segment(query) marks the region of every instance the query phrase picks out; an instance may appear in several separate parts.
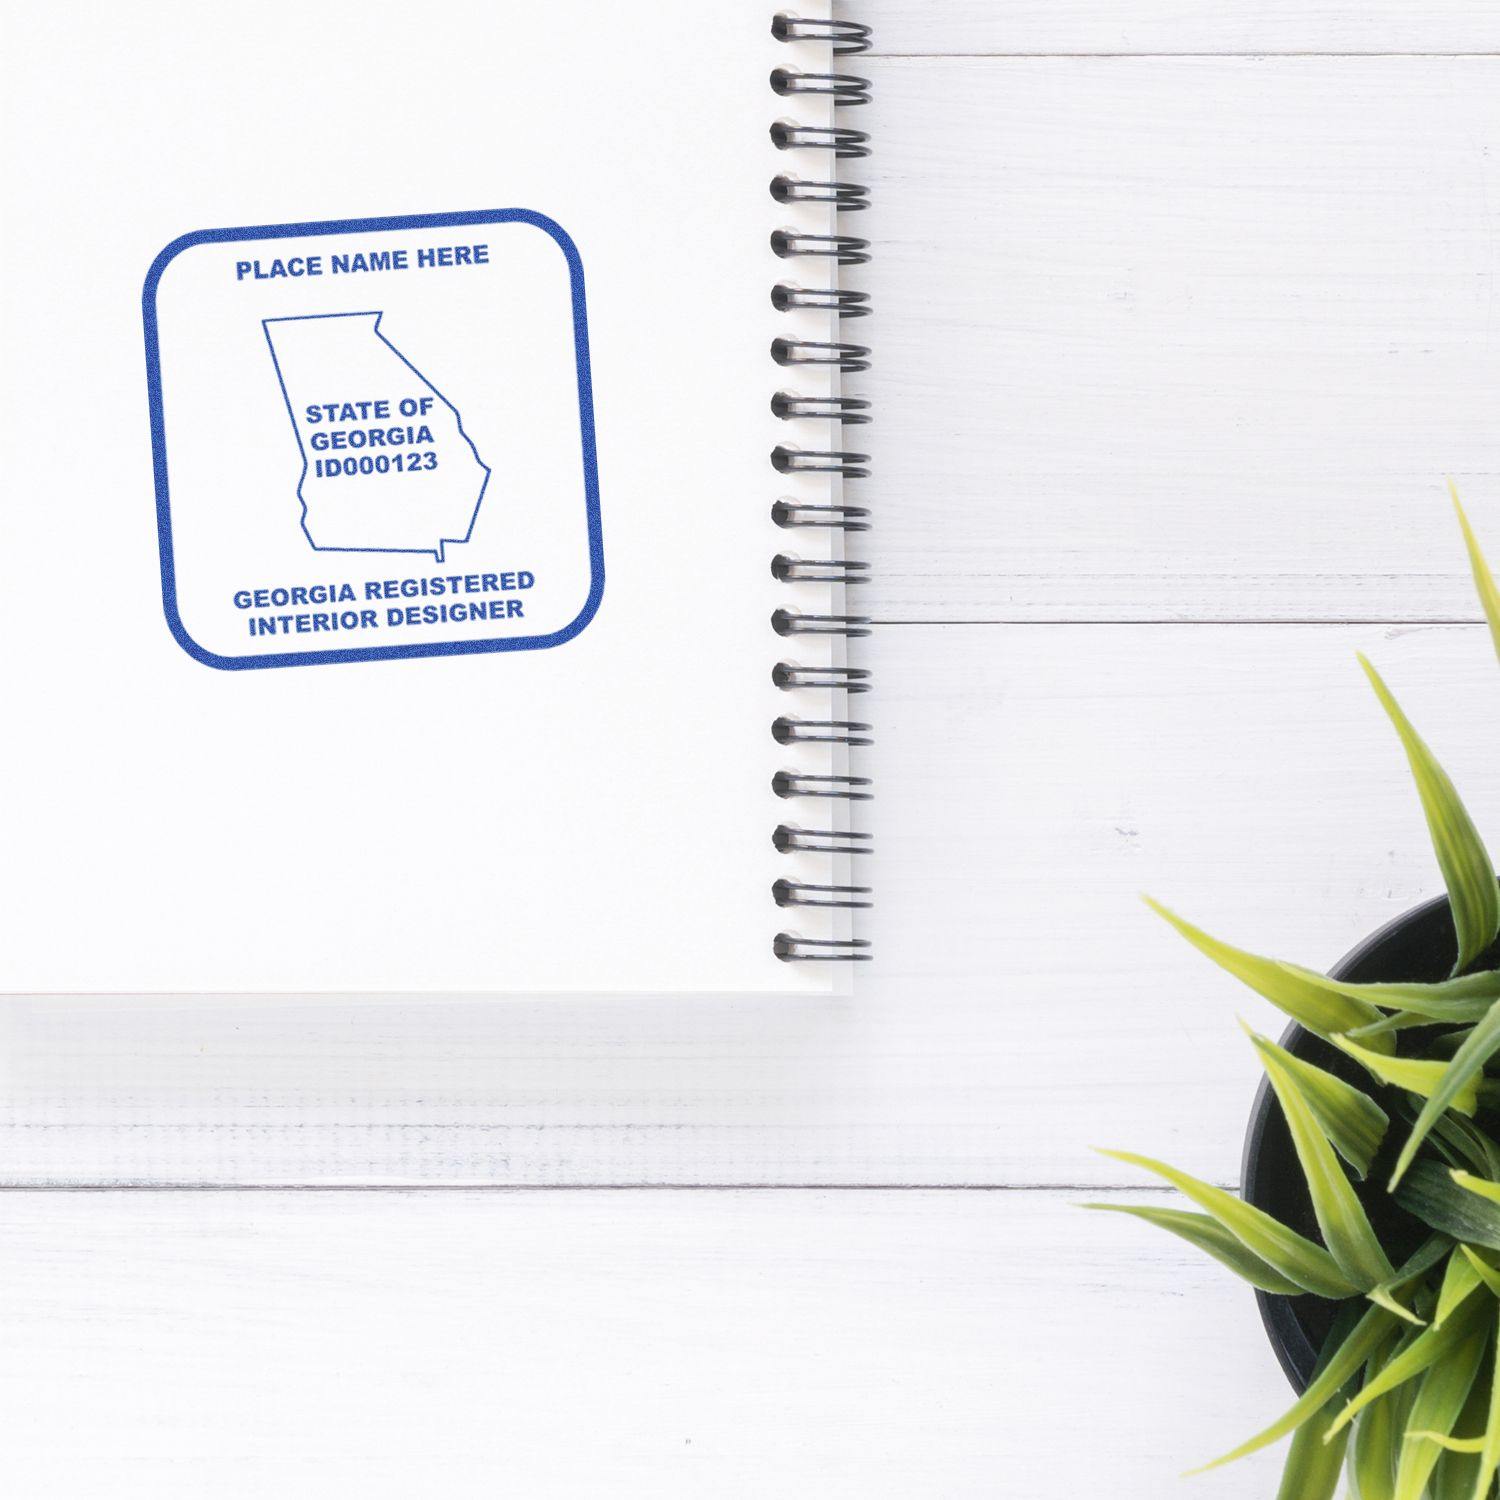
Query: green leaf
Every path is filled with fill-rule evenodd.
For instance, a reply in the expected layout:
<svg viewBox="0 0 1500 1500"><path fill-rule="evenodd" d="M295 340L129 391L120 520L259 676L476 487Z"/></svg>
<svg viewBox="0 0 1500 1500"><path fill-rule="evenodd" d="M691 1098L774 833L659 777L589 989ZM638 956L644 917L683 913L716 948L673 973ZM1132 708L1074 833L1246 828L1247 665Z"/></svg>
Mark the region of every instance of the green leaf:
<svg viewBox="0 0 1500 1500"><path fill-rule="evenodd" d="M1388 1281L1370 1290L1366 1295L1373 1302L1393 1312L1407 1322L1419 1326L1425 1326L1425 1320L1406 1307L1397 1298L1396 1293L1416 1282L1453 1250L1453 1241L1446 1235L1433 1232Z"/></svg>
<svg viewBox="0 0 1500 1500"><path fill-rule="evenodd" d="M1459 1247L1463 1253L1470 1261L1477 1273L1496 1297L1500 1299L1500 1269L1495 1268L1488 1259L1483 1256L1472 1245L1464 1244Z"/></svg>
<svg viewBox="0 0 1500 1500"><path fill-rule="evenodd" d="M1456 487L1450 478L1449 489L1464 539L1477 592L1486 615L1497 654L1500 655L1500 594L1459 498Z"/></svg>
<svg viewBox="0 0 1500 1500"><path fill-rule="evenodd" d="M1330 1141L1363 1181L1383 1140L1389 1121L1386 1112L1365 1092L1246 1028L1261 1057L1274 1057L1296 1081L1303 1096Z"/></svg>
<svg viewBox="0 0 1500 1500"><path fill-rule="evenodd" d="M1340 984L1310 970L1236 949L1190 924L1148 896L1145 903L1215 963L1280 1008L1293 1019L1319 1035L1327 1036L1380 1020L1380 1012L1372 1003L1348 996Z"/></svg>
<svg viewBox="0 0 1500 1500"><path fill-rule="evenodd" d="M1375 668L1361 653L1359 660L1402 741L1421 800L1433 845L1449 895L1458 946L1455 974L1465 969L1487 949L1500 931L1500 889L1492 862L1450 779L1411 725Z"/></svg>
<svg viewBox="0 0 1500 1500"><path fill-rule="evenodd" d="M1407 1441L1429 1441L1449 1452L1464 1454L1480 1454L1484 1446L1484 1437L1468 1438L1458 1438L1432 1431L1409 1431L1406 1435Z"/></svg>
<svg viewBox="0 0 1500 1500"><path fill-rule="evenodd" d="M1359 1500L1393 1500L1395 1479L1406 1418L1406 1406L1401 1391L1386 1394L1368 1406L1353 1430L1353 1449L1349 1457L1352 1490ZM1376 1376L1387 1360L1406 1347L1409 1338L1394 1345L1391 1354L1380 1350L1366 1364L1363 1378L1367 1382ZM1316 1417L1308 1425L1320 1435L1325 1425Z"/></svg>
<svg viewBox="0 0 1500 1500"><path fill-rule="evenodd" d="M1445 1115L1435 1122L1431 1138L1434 1142L1444 1141L1468 1162L1470 1166L1486 1176L1500 1178L1500 1150L1487 1134L1478 1128L1471 1120L1453 1115Z"/></svg>
<svg viewBox="0 0 1500 1500"><path fill-rule="evenodd" d="M1480 1471L1483 1437L1488 1408L1491 1383L1481 1365L1481 1371L1472 1384L1466 1404L1452 1432L1440 1446L1446 1449L1440 1456L1430 1483L1431 1500L1472 1500Z"/></svg>
<svg viewBox="0 0 1500 1500"><path fill-rule="evenodd" d="M1271 1425L1232 1451L1192 1472L1201 1473L1219 1467L1267 1447L1293 1431L1321 1411L1380 1348L1396 1324L1391 1314L1378 1307L1370 1307L1337 1347L1297 1401Z"/></svg>
<svg viewBox="0 0 1500 1500"><path fill-rule="evenodd" d="M1336 1413L1339 1397L1337 1393L1315 1417L1302 1424L1294 1434L1283 1469L1276 1500L1334 1500L1349 1437L1348 1431L1342 1432L1331 1441L1325 1442L1322 1437L1323 1418L1331 1418Z"/></svg>
<svg viewBox="0 0 1500 1500"><path fill-rule="evenodd" d="M1430 983L1410 982L1354 985L1337 982L1344 993L1399 1012L1370 1025L1383 1027L1393 1024L1403 1028L1428 1022L1440 1024L1470 1024L1480 1019L1500 996L1500 970L1489 969ZM1354 1028L1350 1034L1357 1035L1371 1027Z"/></svg>
<svg viewBox="0 0 1500 1500"><path fill-rule="evenodd" d="M1131 1153L1105 1150L1101 1155L1149 1170L1172 1184L1224 1226L1252 1253L1307 1291L1337 1301L1362 1291L1341 1270L1329 1251L1300 1235L1261 1210L1229 1193L1158 1161Z"/></svg>
<svg viewBox="0 0 1500 1500"><path fill-rule="evenodd" d="M1331 1039L1337 1047L1362 1065L1379 1081L1429 1099L1440 1087L1449 1064L1442 1061L1410 1058L1374 1053L1342 1036L1336 1036ZM1478 1079L1476 1075L1455 1096L1451 1107L1462 1114L1473 1115L1478 1103Z"/></svg>
<svg viewBox="0 0 1500 1500"><path fill-rule="evenodd" d="M1261 1290L1275 1294L1293 1296L1301 1294L1305 1289L1281 1275L1265 1261L1250 1251L1224 1226L1209 1216L1168 1208L1105 1202L1093 1202L1079 1205L1086 1209L1124 1214L1141 1219L1173 1233L1219 1261L1244 1280Z"/></svg>
<svg viewBox="0 0 1500 1500"><path fill-rule="evenodd" d="M1349 1423L1366 1406L1441 1361L1446 1361L1449 1355L1475 1333L1481 1322L1479 1311L1485 1304L1470 1295L1441 1327L1433 1326L1416 1335L1407 1348L1388 1362L1341 1411L1327 1433L1330 1438ZM1436 1427L1435 1421L1408 1424L1424 1429Z"/></svg>
<svg viewBox="0 0 1500 1500"><path fill-rule="evenodd" d="M1469 1138L1481 1152L1485 1165L1486 1174L1495 1179L1500 1180L1500 1144L1496 1143L1488 1133L1470 1121L1454 1121L1455 1126ZM1482 1084L1481 1097L1485 1088Z"/></svg>
<svg viewBox="0 0 1500 1500"><path fill-rule="evenodd" d="M1490 1378L1490 1398L1485 1415L1485 1433L1479 1449L1479 1463L1472 1492L1463 1500L1485 1500L1500 1468L1500 1326L1497 1326L1496 1359L1491 1363ZM1469 1253L1476 1269L1489 1281L1494 1269L1474 1254ZM1500 1321L1500 1304L1496 1305L1496 1319ZM1490 1282L1491 1293L1497 1288Z"/></svg>
<svg viewBox="0 0 1500 1500"><path fill-rule="evenodd" d="M1387 1282L1394 1273L1364 1209L1299 1085L1297 1078L1265 1040L1250 1033L1284 1113L1324 1241L1344 1274L1366 1291Z"/></svg>
<svg viewBox="0 0 1500 1500"><path fill-rule="evenodd" d="M1442 1327L1452 1313L1481 1283L1482 1277L1467 1257L1456 1250L1450 1255L1432 1321L1433 1327Z"/></svg>
<svg viewBox="0 0 1500 1500"><path fill-rule="evenodd" d="M1500 1327L1497 1327L1496 1355L1492 1370L1485 1431L1471 1500L1485 1500L1495 1476L1500 1469ZM1497 1304L1496 1315L1500 1320L1500 1304ZM1476 1269L1484 1263L1476 1259Z"/></svg>
<svg viewBox="0 0 1500 1500"><path fill-rule="evenodd" d="M1416 1327L1427 1326L1426 1321L1398 1300L1392 1289L1391 1283L1384 1283L1373 1288L1365 1294L1369 1301L1393 1313L1404 1321Z"/></svg>
<svg viewBox="0 0 1500 1500"><path fill-rule="evenodd" d="M1341 1034L1360 1042L1368 1043L1404 1031L1422 1028L1435 1024L1426 1017L1403 1011L1383 1015L1380 1021L1356 1028Z"/></svg>
<svg viewBox="0 0 1500 1500"><path fill-rule="evenodd" d="M1332 1395L1320 1411L1303 1422L1294 1433L1283 1471L1277 1500L1333 1500L1347 1443L1347 1432L1328 1444L1322 1440L1322 1427L1335 1415L1340 1403L1353 1392L1355 1375L1351 1375L1343 1387ZM1346 1305L1337 1318L1314 1366L1313 1380L1321 1376L1355 1324L1352 1305Z"/></svg>
<svg viewBox="0 0 1500 1500"><path fill-rule="evenodd" d="M1398 1205L1431 1228L1448 1235L1457 1241L1500 1251L1500 1207L1466 1190L1453 1181L1448 1169L1435 1162L1425 1160L1413 1168L1395 1196Z"/></svg>
<svg viewBox="0 0 1500 1500"><path fill-rule="evenodd" d="M1481 1018L1495 1000L1500 999L1500 970L1488 969L1429 983L1409 982L1377 983L1356 985L1339 983L1344 991L1378 1006L1406 1012L1435 1023L1467 1024Z"/></svg>
<svg viewBox="0 0 1500 1500"><path fill-rule="evenodd" d="M1451 1178L1461 1187L1468 1191L1495 1203L1500 1203L1500 1183L1483 1178L1461 1169L1455 1169L1450 1172Z"/></svg>
<svg viewBox="0 0 1500 1500"><path fill-rule="evenodd" d="M1408 1421L1408 1433L1417 1431L1450 1434L1463 1410L1485 1351L1488 1335L1487 1329L1481 1328L1473 1332L1446 1357L1434 1363L1427 1369ZM1429 1441L1404 1443L1399 1463L1395 1491L1395 1500L1420 1500L1441 1454L1441 1449Z"/></svg>
<svg viewBox="0 0 1500 1500"><path fill-rule="evenodd" d="M1424 1105L1401 1152L1391 1178L1389 1189L1393 1191L1412 1162L1422 1142L1435 1123L1468 1085L1479 1077L1486 1062L1500 1047L1500 1004L1496 1004L1474 1027L1447 1066L1440 1084Z"/></svg>

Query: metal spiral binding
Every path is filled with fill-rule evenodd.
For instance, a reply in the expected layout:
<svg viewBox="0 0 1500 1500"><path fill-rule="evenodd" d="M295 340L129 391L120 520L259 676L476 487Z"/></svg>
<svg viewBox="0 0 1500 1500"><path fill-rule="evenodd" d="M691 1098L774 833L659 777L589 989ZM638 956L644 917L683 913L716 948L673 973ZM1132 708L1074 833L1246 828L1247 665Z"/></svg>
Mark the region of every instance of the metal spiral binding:
<svg viewBox="0 0 1500 1500"><path fill-rule="evenodd" d="M783 228L772 232L770 241L773 252L779 257L785 259L800 257L834 258L842 265L865 264L869 259L869 241L852 236L799 234Z"/></svg>
<svg viewBox="0 0 1500 1500"><path fill-rule="evenodd" d="M850 615L828 615L800 613L779 608L772 616L772 627L780 636L809 635L836 635L850 638L867 637L873 622L869 617Z"/></svg>
<svg viewBox="0 0 1500 1500"><path fill-rule="evenodd" d="M797 125L786 121L777 121L769 128L772 140L779 150L802 149L830 150L837 159L854 159L869 156L869 135L865 132L845 127L821 127Z"/></svg>
<svg viewBox="0 0 1500 1500"><path fill-rule="evenodd" d="M832 366L843 372L861 372L869 369L868 358L871 350L866 346L842 342L785 339L779 338L772 341L771 356L779 366L792 367L803 365Z"/></svg>
<svg viewBox="0 0 1500 1500"><path fill-rule="evenodd" d="M772 736L780 744L813 743L842 744L852 746L868 746L874 742L867 736L872 726L866 723L847 720L804 720L782 716L773 721Z"/></svg>
<svg viewBox="0 0 1500 1500"><path fill-rule="evenodd" d="M805 883L779 879L772 885L773 897L779 907L808 907L853 909L871 907L873 902L857 898L873 894L870 887L845 885Z"/></svg>
<svg viewBox="0 0 1500 1500"><path fill-rule="evenodd" d="M825 419L839 422L844 425L861 425L871 422L869 400L844 396L826 397L807 397L779 391L771 400L771 410L781 420L810 419Z"/></svg>
<svg viewBox="0 0 1500 1500"><path fill-rule="evenodd" d="M870 940L864 939L807 939L779 932L774 939L774 951L777 958L789 962L834 961L868 961L873 957Z"/></svg>
<svg viewBox="0 0 1500 1500"><path fill-rule="evenodd" d="M772 789L778 797L785 799L805 797L818 797L852 801L871 801L874 794L863 789L873 785L868 778L833 775L814 775L780 771L772 777Z"/></svg>
<svg viewBox="0 0 1500 1500"><path fill-rule="evenodd" d="M841 583L847 586L867 581L869 570L868 563L840 559L805 560L779 553L772 561L772 574L780 582L830 582Z"/></svg>
<svg viewBox="0 0 1500 1500"><path fill-rule="evenodd" d="M808 667L783 661L773 667L772 678L776 686L785 690L802 687L835 689L853 695L869 691L870 671L841 665L817 666Z"/></svg>
<svg viewBox="0 0 1500 1500"><path fill-rule="evenodd" d="M807 505L783 499L772 505L772 520L783 529L810 528L838 529L849 533L869 530L868 517L870 513L866 508L846 505Z"/></svg>
<svg viewBox="0 0 1500 1500"><path fill-rule="evenodd" d="M773 843L779 852L787 853L801 851L807 852L850 855L864 855L872 852L872 836L866 833L827 829L806 829L799 826L782 824L773 833Z"/></svg>
<svg viewBox="0 0 1500 1500"><path fill-rule="evenodd" d="M867 50L871 41L871 28L863 24L845 20L817 19L805 19L783 14L773 18L772 33L779 41L812 40L827 40L833 43L832 51L835 56L855 54Z"/></svg>
<svg viewBox="0 0 1500 1500"><path fill-rule="evenodd" d="M772 451L772 465L780 473L835 473L847 478L866 478L869 471L865 466L870 455L844 450L815 450L793 449L782 444Z"/></svg>
<svg viewBox="0 0 1500 1500"><path fill-rule="evenodd" d="M791 311L799 309L834 311L842 318L864 317L869 313L869 293L840 289L809 289L780 283L772 289L772 303L780 311Z"/></svg>
<svg viewBox="0 0 1500 1500"><path fill-rule="evenodd" d="M837 105L860 105L870 103L870 80L855 75L832 73L803 73L792 69L778 68L771 73L771 86L778 95L785 97L804 95L831 95Z"/></svg>
<svg viewBox="0 0 1500 1500"><path fill-rule="evenodd" d="M831 203L841 212L861 211L869 207L868 188L862 185L840 181L814 180L795 178L782 174L771 179L771 194L776 201L783 204L800 202Z"/></svg>
<svg viewBox="0 0 1500 1500"><path fill-rule="evenodd" d="M839 214L866 210L870 191L827 170L835 161L868 157L869 134L841 124L807 125L782 119L770 125L770 138L779 152L820 152L824 171L787 170L771 179L770 195L777 204L825 204ZM870 455L845 449L835 439L823 448L778 443L770 455L772 467L779 474L828 474L848 482L868 477ZM770 75L771 88L780 98L825 95L836 109L867 104L871 97L868 79L840 72L806 72L779 66ZM869 241L841 233L813 234L778 228L769 241L777 258L849 266L868 262ZM774 524L786 530L854 533L868 529L869 511L840 497L836 503L813 504L782 498L771 507ZM771 358L782 368L818 367L852 373L868 369L869 348L852 342L778 338L771 345ZM871 45L870 27L855 22L776 15L771 34L780 42L828 42L835 58L863 52ZM779 312L818 311L849 320L870 312L869 294L837 287L799 285L789 278L772 288L772 304ZM848 427L870 423L870 402L845 395L807 396L783 390L772 397L772 412L782 421L822 420ZM870 690L870 672L842 665L809 666L781 660L772 671L773 682L783 693L840 691L846 698ZM775 719L771 734L778 744L868 745L870 725L845 718L809 718L790 711ZM863 802L872 796L868 777L780 771L771 780L777 798ZM777 879L771 891L778 908L862 909L871 906L869 887ZM806 558L785 551L772 558L772 575L781 582L859 584L868 578L868 563L816 555ZM772 841L777 851L856 856L870 852L871 835L835 829L804 828L787 821L776 828ZM787 962L864 962L872 957L869 940L850 938L806 938L782 931L773 939L775 956ZM869 618L777 609L770 622L778 637L853 637L869 635Z"/></svg>

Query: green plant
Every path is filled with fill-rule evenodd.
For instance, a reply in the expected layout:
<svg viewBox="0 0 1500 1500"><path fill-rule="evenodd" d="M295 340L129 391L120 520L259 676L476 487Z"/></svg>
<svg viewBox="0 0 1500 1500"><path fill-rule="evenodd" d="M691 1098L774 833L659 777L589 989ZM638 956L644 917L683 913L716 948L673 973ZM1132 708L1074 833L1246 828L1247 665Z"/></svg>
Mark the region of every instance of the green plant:
<svg viewBox="0 0 1500 1500"><path fill-rule="evenodd" d="M1217 1467L1291 1435L1279 1500L1330 1500L1344 1468L1357 1500L1484 1500L1496 1494L1500 1457L1500 1083L1486 1078L1485 1065L1500 1052L1500 971L1492 951L1500 932L1500 892L1494 865L1453 785L1368 660L1359 659L1406 752L1449 898L1458 955L1451 976L1437 983L1351 984L1223 944L1153 901L1148 903L1209 958L1351 1059L1360 1087L1246 1029L1281 1107L1302 1172L1320 1237L1305 1236L1237 1196L1152 1159L1123 1152L1104 1153L1167 1180L1203 1212L1111 1203L1086 1206L1132 1215L1178 1235L1266 1293L1320 1296L1339 1307L1308 1390L1275 1423L1205 1468ZM1500 594L1455 492L1453 500L1496 651L1500 655ZM1366 1211L1377 1195L1389 1195L1402 1213L1377 1215L1416 1230L1416 1250L1397 1262ZM1383 1148L1381 1181L1370 1175Z"/></svg>

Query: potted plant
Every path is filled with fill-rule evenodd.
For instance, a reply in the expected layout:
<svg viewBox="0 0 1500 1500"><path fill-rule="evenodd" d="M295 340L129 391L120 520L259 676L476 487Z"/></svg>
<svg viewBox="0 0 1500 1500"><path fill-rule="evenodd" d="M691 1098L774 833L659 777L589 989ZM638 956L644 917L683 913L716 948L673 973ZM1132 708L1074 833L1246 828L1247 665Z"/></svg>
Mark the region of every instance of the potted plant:
<svg viewBox="0 0 1500 1500"><path fill-rule="evenodd" d="M1265 1071L1248 1136L1241 1197L1143 1155L1105 1152L1171 1183L1197 1209L1088 1204L1141 1218L1192 1243L1255 1287L1273 1343L1300 1396L1272 1425L1206 1467L1212 1468L1291 1436L1280 1500L1332 1500L1344 1468L1357 1500L1485 1500L1496 1493L1500 1462L1500 1084L1484 1072L1500 1048L1500 893L1494 866L1455 788L1369 661L1359 659L1398 735L1412 770L1447 893L1376 935L1326 977L1307 968L1245 952L1215 939L1155 902L1148 902L1201 952L1284 1011L1294 1024L1278 1042L1245 1029ZM1500 594L1455 493L1453 497L1481 601L1500 655Z"/></svg>

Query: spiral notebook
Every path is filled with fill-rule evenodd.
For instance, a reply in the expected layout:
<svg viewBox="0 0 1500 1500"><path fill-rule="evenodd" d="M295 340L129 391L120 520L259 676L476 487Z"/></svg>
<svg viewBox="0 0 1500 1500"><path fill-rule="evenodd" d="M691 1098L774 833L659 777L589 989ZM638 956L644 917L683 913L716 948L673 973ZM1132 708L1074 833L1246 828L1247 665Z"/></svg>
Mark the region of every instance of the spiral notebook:
<svg viewBox="0 0 1500 1500"><path fill-rule="evenodd" d="M268 0L249 8L163 0L47 6L0 0L5 43L3 301L6 460L0 763L0 990L12 993L830 992L867 956L867 779L848 757L868 737L847 703L868 684L846 653L865 625L854 602L864 402L840 381L865 367L856 212L866 83L848 68L866 29L731 0L539 6L492 0Z"/></svg>

